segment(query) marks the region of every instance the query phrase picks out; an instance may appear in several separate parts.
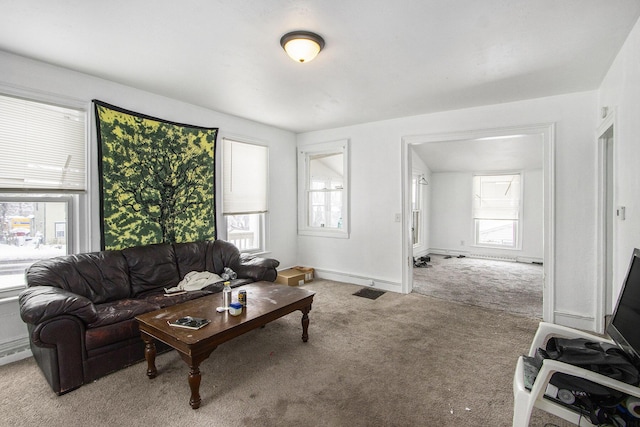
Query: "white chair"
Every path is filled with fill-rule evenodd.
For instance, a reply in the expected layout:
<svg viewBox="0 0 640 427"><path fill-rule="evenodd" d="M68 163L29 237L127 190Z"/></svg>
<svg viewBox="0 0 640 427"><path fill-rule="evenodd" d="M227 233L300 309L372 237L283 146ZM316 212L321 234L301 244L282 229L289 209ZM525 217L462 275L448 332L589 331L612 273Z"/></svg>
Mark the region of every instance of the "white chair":
<svg viewBox="0 0 640 427"><path fill-rule="evenodd" d="M545 391L553 374L557 372L561 372L587 379L594 382L620 391L628 395L640 398L640 388L633 386L576 366L553 360L544 360L541 368L530 391L525 388L524 381L524 359L520 357L517 363L513 384L514 402L513 427L528 427L532 411L534 407L538 408L582 427L590 427L594 425L589 422L589 418L583 415L551 400L544 398ZM554 336L568 338L581 338L614 344L613 341L591 334L577 330L549 323L541 322L535 335L528 354L530 356L534 356L538 348L544 348L548 339Z"/></svg>

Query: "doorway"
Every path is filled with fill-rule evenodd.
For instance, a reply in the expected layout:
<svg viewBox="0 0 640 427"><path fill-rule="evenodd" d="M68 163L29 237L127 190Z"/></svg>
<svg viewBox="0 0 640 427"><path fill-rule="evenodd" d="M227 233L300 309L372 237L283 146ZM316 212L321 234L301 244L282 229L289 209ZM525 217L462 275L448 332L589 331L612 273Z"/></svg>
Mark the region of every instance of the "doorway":
<svg viewBox="0 0 640 427"><path fill-rule="evenodd" d="M482 153L494 153L494 163L490 166L468 166L468 169L498 170L503 168L497 166L500 161L504 162L510 155L506 142L510 140L529 141L537 140L541 149L540 158L541 168L542 204L541 211L542 231L541 235L543 271L543 284L542 319L551 322L554 304L553 297L553 203L553 164L554 124L544 124L527 127L482 130L445 134L422 135L403 138L403 261L403 292L410 293L413 289L413 257L414 253L412 228L413 216L412 196L411 192L414 167L416 163L416 150L421 147L433 154L441 150L445 153L437 162L441 165L446 162L452 162L456 157L477 158ZM469 205L468 214L468 226L465 238L456 237L459 253L470 252L473 245L473 225ZM458 155L447 154L446 149L456 146ZM434 175L427 171L427 181L433 182ZM426 241L427 246L434 248L427 234ZM467 201L471 206L471 191ZM511 168L521 168L521 165L512 165ZM472 156L460 156L464 152ZM429 168L426 163L424 167Z"/></svg>

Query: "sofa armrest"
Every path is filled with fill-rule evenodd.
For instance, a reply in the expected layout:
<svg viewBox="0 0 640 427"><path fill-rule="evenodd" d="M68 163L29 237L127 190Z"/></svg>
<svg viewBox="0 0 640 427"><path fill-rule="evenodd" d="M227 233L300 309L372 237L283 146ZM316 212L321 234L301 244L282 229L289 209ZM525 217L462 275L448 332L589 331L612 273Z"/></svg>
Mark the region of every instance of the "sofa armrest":
<svg viewBox="0 0 640 427"><path fill-rule="evenodd" d="M78 317L87 324L91 323L97 320L97 313L94 304L87 298L59 288L47 286L35 286L26 289L20 294L19 299L20 314L22 319L25 323L36 325L45 321L61 315L70 315Z"/></svg>
<svg viewBox="0 0 640 427"><path fill-rule="evenodd" d="M277 274L277 268L280 264L279 261L271 258L258 257L250 254L241 254L240 261L236 269L239 278L249 278L255 281L275 281Z"/></svg>
<svg viewBox="0 0 640 427"><path fill-rule="evenodd" d="M32 353L44 376L55 393L60 395L81 386L84 382L84 341L85 323L76 316L60 315L36 325L27 324L30 333L31 349Z"/></svg>

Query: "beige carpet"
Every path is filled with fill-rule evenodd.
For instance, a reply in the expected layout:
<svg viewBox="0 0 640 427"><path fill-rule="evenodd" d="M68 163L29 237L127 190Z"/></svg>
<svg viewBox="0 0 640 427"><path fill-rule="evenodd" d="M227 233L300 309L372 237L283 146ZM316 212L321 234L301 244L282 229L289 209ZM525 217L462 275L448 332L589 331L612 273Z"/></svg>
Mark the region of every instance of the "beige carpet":
<svg viewBox="0 0 640 427"><path fill-rule="evenodd" d="M453 257L447 258L441 255L430 255L431 259L427 268L414 268L414 292L443 299L500 310L533 318L542 319L543 291L543 266L535 264L473 258L468 257L462 258Z"/></svg>
<svg viewBox="0 0 640 427"><path fill-rule="evenodd" d="M403 295L388 292L375 300L352 296L359 286L319 280L304 286L317 292L310 316L309 343L301 342L300 312L296 312L222 345L202 365L201 408L194 410L189 407L188 367L173 351L157 357L158 377L152 381L145 377L146 363L141 363L120 371L59 397L52 392L31 358L0 367L0 401L2 426L296 426L510 426L512 414L512 375L518 355L525 352L537 326L538 320L413 294ZM543 426L552 419L537 412L531 426Z"/></svg>

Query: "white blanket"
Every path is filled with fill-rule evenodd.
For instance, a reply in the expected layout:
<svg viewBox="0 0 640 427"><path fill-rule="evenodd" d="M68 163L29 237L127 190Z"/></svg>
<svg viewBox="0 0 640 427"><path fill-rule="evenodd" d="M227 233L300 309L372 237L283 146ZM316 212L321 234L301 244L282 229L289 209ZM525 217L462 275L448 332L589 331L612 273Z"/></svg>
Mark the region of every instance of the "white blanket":
<svg viewBox="0 0 640 427"><path fill-rule="evenodd" d="M220 276L214 273L206 271L201 272L193 271L186 274L182 281L175 287L166 290L167 292L188 291L199 290L209 285L219 282L223 280Z"/></svg>

